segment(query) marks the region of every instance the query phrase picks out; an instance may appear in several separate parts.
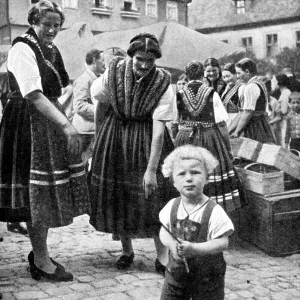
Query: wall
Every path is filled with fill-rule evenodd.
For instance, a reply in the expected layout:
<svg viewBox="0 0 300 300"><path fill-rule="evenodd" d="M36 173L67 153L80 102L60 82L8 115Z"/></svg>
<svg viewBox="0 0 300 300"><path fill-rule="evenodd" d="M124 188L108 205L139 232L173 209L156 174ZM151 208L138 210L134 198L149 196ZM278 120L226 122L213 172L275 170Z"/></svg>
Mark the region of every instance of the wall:
<svg viewBox="0 0 300 300"><path fill-rule="evenodd" d="M82 21L89 23L91 29L94 33L98 33L108 31L122 30L144 26L159 22L166 21L166 0L158 0L158 15L156 19L145 15L145 0L136 0L136 7L141 14L139 18L134 18L122 17L120 13L122 10L124 4L124 0L111 0L112 4L112 14L108 16L91 14L91 8L95 8L94 0L78 0L78 9L63 8L66 18L66 20L63 26L65 28L71 27L75 22ZM32 4L30 0L9 0L9 11L10 21L12 28L12 39L25 31L28 27L27 16L28 11ZM187 8L186 4L178 3L178 10L179 12L178 23L186 26L186 20ZM6 0L0 0L0 16L4 15L6 7L1 8L6 2ZM0 28L0 42L3 35L5 30ZM54 1L62 7L62 0Z"/></svg>
<svg viewBox="0 0 300 300"><path fill-rule="evenodd" d="M300 21L298 22L281 25L277 25L258 28L252 29L247 29L235 31L225 31L216 33L212 33L209 35L220 40L228 40L229 43L236 46L242 46L241 39L247 37L252 37L253 46L254 52L258 58L262 58L266 57L266 34L278 34L278 43L279 49L283 49L285 47L294 48L296 45L296 31L300 31Z"/></svg>

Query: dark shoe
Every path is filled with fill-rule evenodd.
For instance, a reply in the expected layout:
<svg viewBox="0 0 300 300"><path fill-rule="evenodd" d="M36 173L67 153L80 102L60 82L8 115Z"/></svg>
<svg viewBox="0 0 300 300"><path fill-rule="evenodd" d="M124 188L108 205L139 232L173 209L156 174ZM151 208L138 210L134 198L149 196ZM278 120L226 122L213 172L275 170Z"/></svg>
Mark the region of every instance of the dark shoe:
<svg viewBox="0 0 300 300"><path fill-rule="evenodd" d="M163 275L165 274L166 266L165 266L162 264L160 262L157 258L155 261L155 269L157 273L162 273Z"/></svg>
<svg viewBox="0 0 300 300"><path fill-rule="evenodd" d="M133 253L129 256L125 255L122 255L119 259L116 264L118 269L124 269L128 268L132 264L134 257L134 252L131 252Z"/></svg>
<svg viewBox="0 0 300 300"><path fill-rule="evenodd" d="M28 259L30 267L34 265L34 255L33 251L31 251L28 256ZM51 262L58 268L59 268L64 271L65 271L65 269L62 265L55 261L51 258L50 257Z"/></svg>
<svg viewBox="0 0 300 300"><path fill-rule="evenodd" d="M29 234L28 233L27 229L20 223L18 222L14 222L16 223L7 223L7 230L15 233L19 233L25 235Z"/></svg>
<svg viewBox="0 0 300 300"><path fill-rule="evenodd" d="M48 273L45 272L40 269L33 263L31 263L30 266L30 271L32 278L36 280L40 280L43 277L47 279L55 281L62 282L72 281L73 279L73 275L58 267L56 268L55 273L52 274Z"/></svg>

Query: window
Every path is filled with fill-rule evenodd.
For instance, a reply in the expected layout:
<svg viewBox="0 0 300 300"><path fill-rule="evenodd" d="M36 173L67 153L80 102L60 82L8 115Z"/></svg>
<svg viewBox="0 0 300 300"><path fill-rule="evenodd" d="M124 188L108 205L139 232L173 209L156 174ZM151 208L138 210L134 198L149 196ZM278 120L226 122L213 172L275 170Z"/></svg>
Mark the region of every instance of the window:
<svg viewBox="0 0 300 300"><path fill-rule="evenodd" d="M237 14L244 14L245 12L245 0L235 0L236 10Z"/></svg>
<svg viewBox="0 0 300 300"><path fill-rule="evenodd" d="M225 40L220 40L223 42L228 44L229 43L228 39L223 39Z"/></svg>
<svg viewBox="0 0 300 300"><path fill-rule="evenodd" d="M135 11L137 10L135 6L135 1L131 0L133 1L131 1L127 0L129 1L124 1L124 11Z"/></svg>
<svg viewBox="0 0 300 300"><path fill-rule="evenodd" d="M267 55L268 57L272 57L276 55L278 52L278 39L277 34L270 34L266 36Z"/></svg>
<svg viewBox="0 0 300 300"><path fill-rule="evenodd" d="M252 37L244 37L246 38L242 38L242 46L247 50L253 51L251 50L253 50L252 45Z"/></svg>
<svg viewBox="0 0 300 300"><path fill-rule="evenodd" d="M78 0L63 0L62 3L63 8L79 9L78 8Z"/></svg>
<svg viewBox="0 0 300 300"><path fill-rule="evenodd" d="M166 16L167 20L173 20L177 21L178 19L178 3L173 1L167 1L166 8Z"/></svg>
<svg viewBox="0 0 300 300"><path fill-rule="evenodd" d="M156 18L157 16L157 0L146 0L146 15L152 17Z"/></svg>
<svg viewBox="0 0 300 300"><path fill-rule="evenodd" d="M297 31L296 34L296 47L299 48L300 48L300 31Z"/></svg>
<svg viewBox="0 0 300 300"><path fill-rule="evenodd" d="M35 4L39 2L39 0L31 0L31 4Z"/></svg>
<svg viewBox="0 0 300 300"><path fill-rule="evenodd" d="M95 0L95 7L100 8L104 8L111 7L111 0Z"/></svg>

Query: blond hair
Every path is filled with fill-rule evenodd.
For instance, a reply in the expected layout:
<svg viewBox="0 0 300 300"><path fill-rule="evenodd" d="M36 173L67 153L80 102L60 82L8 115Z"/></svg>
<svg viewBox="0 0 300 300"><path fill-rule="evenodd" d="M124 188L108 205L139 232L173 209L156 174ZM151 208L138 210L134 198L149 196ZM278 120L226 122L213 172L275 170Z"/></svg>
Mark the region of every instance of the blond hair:
<svg viewBox="0 0 300 300"><path fill-rule="evenodd" d="M199 161L203 163L205 170L207 174L211 174L218 165L219 164L216 158L212 154L211 152L204 148L198 146L190 145L184 145L177 148L166 157L162 166L162 172L165 177L172 177L174 167L175 163L181 160L185 160L194 159Z"/></svg>

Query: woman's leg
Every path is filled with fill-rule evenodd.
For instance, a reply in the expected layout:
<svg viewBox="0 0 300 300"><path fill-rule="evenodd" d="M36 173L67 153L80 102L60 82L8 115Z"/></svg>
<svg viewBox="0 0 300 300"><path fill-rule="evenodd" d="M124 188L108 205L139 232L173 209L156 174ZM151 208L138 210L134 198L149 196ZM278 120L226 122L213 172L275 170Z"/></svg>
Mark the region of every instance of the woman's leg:
<svg viewBox="0 0 300 300"><path fill-rule="evenodd" d="M56 267L51 261L48 251L47 242L48 228L41 226L32 226L32 222L27 222L27 227L34 255L34 263L36 267L47 273L51 274L55 273Z"/></svg>
<svg viewBox="0 0 300 300"><path fill-rule="evenodd" d="M121 242L122 246L122 255L130 256L133 252L133 249L132 242L131 238L125 237L127 236L122 236L120 235Z"/></svg>
<svg viewBox="0 0 300 300"><path fill-rule="evenodd" d="M132 263L134 258L134 254L132 244L132 240L129 238L125 236L121 236L120 234L120 238L122 245L122 254L121 256L117 262L117 264L116 264L118 269L125 269L129 267Z"/></svg>

